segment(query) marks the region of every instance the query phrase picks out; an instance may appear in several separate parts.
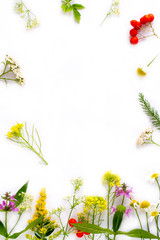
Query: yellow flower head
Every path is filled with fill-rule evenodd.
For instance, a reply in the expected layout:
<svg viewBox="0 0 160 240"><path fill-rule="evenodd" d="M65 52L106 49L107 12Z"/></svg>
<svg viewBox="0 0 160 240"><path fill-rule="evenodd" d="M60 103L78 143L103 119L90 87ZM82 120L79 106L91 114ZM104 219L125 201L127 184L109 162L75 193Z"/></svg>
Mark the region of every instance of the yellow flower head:
<svg viewBox="0 0 160 240"><path fill-rule="evenodd" d="M137 70L137 74L140 76L145 76L146 74L146 72L142 69L144 68L138 68Z"/></svg>
<svg viewBox="0 0 160 240"><path fill-rule="evenodd" d="M7 137L10 138L16 137L20 135L21 131L22 127L23 129L23 124L19 124L19 123L11 127L11 131L7 133Z"/></svg>
<svg viewBox="0 0 160 240"><path fill-rule="evenodd" d="M103 185L108 184L106 185L112 186L112 187L116 185L116 186L120 186L120 179L119 175L115 174L114 174L110 171L108 171L103 175L102 180Z"/></svg>
<svg viewBox="0 0 160 240"><path fill-rule="evenodd" d="M151 175L151 179L156 179L160 176L159 175L158 173L154 173Z"/></svg>
<svg viewBox="0 0 160 240"><path fill-rule="evenodd" d="M9 132L8 131L7 136L9 139L13 137L13 136L12 132Z"/></svg>
<svg viewBox="0 0 160 240"><path fill-rule="evenodd" d="M90 196L86 197L86 200L84 206L84 212L86 213L90 211L91 209L94 210L94 211L97 215L97 212L102 212L107 209L107 205L106 201L103 197L95 196Z"/></svg>
<svg viewBox="0 0 160 240"><path fill-rule="evenodd" d="M148 201L142 201L140 205L140 208L145 209L145 208L149 208L150 204Z"/></svg>
<svg viewBox="0 0 160 240"><path fill-rule="evenodd" d="M133 200L130 202L130 206L136 208L139 204L139 202L135 200Z"/></svg>

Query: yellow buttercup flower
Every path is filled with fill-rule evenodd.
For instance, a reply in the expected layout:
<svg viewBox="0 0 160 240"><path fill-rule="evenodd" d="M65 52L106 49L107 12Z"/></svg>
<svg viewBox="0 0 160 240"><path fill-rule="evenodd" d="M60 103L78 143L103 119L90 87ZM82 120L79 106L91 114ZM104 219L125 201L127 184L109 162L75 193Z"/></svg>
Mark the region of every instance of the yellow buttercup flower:
<svg viewBox="0 0 160 240"><path fill-rule="evenodd" d="M137 74L140 76L145 76L146 74L146 73L143 68L138 68L137 70Z"/></svg>

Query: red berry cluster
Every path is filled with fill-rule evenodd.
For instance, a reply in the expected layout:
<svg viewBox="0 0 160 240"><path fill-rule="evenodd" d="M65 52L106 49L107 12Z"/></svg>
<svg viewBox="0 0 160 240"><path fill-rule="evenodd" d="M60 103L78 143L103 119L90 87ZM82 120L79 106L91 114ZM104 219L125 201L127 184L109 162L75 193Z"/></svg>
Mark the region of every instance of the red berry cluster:
<svg viewBox="0 0 160 240"><path fill-rule="evenodd" d="M79 239L80 238L84 236L85 233L85 235L89 235L90 233L83 232L79 230L76 231L76 235ZM74 227L73 224L78 222L75 220L77 219L72 218L71 219L70 218L68 223L70 227ZM82 223L80 222L79 222L77 223Z"/></svg>
<svg viewBox="0 0 160 240"><path fill-rule="evenodd" d="M133 27L130 31L130 37L131 35L130 42L132 44L137 44L139 41L139 39L143 39L143 38L151 36L156 35L153 28L151 24L151 21L152 23L154 19L154 15L152 14L147 14L149 15L144 15L144 16L140 18L140 21L132 20L131 19L130 23ZM153 34L154 35L145 36L140 33L140 31L142 32L144 30L151 31ZM146 26L150 28L150 30L148 28L148 30L143 27L147 27ZM137 35L137 34L139 34L138 38Z"/></svg>

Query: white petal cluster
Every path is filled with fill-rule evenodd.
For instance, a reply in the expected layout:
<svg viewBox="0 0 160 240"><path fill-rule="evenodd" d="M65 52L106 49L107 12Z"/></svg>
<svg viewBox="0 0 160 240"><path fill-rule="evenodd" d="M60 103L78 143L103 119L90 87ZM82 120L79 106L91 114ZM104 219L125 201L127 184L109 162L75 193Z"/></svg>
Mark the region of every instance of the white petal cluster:
<svg viewBox="0 0 160 240"><path fill-rule="evenodd" d="M6 59L5 57L6 63L10 69L10 71L14 73L17 81L21 86L24 82L24 79L21 73L21 68L17 62L11 57L7 55L6 54Z"/></svg>
<svg viewBox="0 0 160 240"><path fill-rule="evenodd" d="M119 8L120 1L118 0L112 0L111 13L117 15L121 14L120 13Z"/></svg>
<svg viewBox="0 0 160 240"><path fill-rule="evenodd" d="M153 128L148 128L144 131L143 131L138 139L136 144L139 145L141 145L145 143L149 143L149 142L151 139L152 138Z"/></svg>
<svg viewBox="0 0 160 240"><path fill-rule="evenodd" d="M32 208L33 196L27 193L23 193L24 195L22 203L18 206L19 210L19 214L21 214L25 211Z"/></svg>

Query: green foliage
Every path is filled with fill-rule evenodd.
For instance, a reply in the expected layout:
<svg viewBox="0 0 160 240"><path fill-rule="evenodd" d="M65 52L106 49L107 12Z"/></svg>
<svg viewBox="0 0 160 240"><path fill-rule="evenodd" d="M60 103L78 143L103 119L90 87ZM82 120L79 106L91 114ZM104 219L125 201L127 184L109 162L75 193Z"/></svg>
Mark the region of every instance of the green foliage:
<svg viewBox="0 0 160 240"><path fill-rule="evenodd" d="M113 231L116 232L117 232L120 227L120 226L122 222L124 213L120 211L116 211L113 218Z"/></svg>
<svg viewBox="0 0 160 240"><path fill-rule="evenodd" d="M85 8L83 5L79 4L73 4L72 5L71 0L63 0L62 3L61 7L62 9L65 13L68 12L73 11L74 17L76 21L76 22L80 23L81 15L79 11L77 10L81 10Z"/></svg>
<svg viewBox="0 0 160 240"><path fill-rule="evenodd" d="M35 226L41 222L43 217L41 217L37 219L32 222L23 230L19 232L13 234L13 235L7 237L11 239L16 239L18 237L23 233L30 229L34 228Z"/></svg>
<svg viewBox="0 0 160 240"><path fill-rule="evenodd" d="M103 234L101 233L112 235L124 235L130 237L136 238L151 239L159 239L159 237L154 235L147 231L139 229L134 229L128 232L122 232L120 231L114 232L107 228L102 228L96 225L87 223L75 223L77 224L73 224L75 228L83 232L86 232L94 234Z"/></svg>
<svg viewBox="0 0 160 240"><path fill-rule="evenodd" d="M26 182L17 192L14 197L17 201L16 201L15 205L16 207L21 204L24 198L24 194L22 193L26 193L28 185L28 182Z"/></svg>
<svg viewBox="0 0 160 240"><path fill-rule="evenodd" d="M5 236L3 237L7 237L7 231L2 222L0 220L0 235Z"/></svg>
<svg viewBox="0 0 160 240"><path fill-rule="evenodd" d="M159 130L160 130L160 117L157 111L152 107L151 106L149 102L145 99L143 94L141 93L139 93L139 101L142 108L146 114L148 116L149 116L150 119L153 125Z"/></svg>

